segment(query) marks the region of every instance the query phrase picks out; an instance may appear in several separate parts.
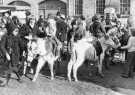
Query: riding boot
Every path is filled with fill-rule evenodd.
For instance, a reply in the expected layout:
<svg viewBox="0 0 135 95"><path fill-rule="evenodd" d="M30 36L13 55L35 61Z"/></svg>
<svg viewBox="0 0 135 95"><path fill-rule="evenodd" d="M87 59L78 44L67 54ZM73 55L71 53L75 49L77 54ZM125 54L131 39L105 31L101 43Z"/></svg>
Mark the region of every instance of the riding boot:
<svg viewBox="0 0 135 95"><path fill-rule="evenodd" d="M8 74L7 76L7 80L6 84L7 86L11 77L11 74Z"/></svg>
<svg viewBox="0 0 135 95"><path fill-rule="evenodd" d="M21 83L22 83L20 76L18 72L14 72L18 78L17 81Z"/></svg>
<svg viewBox="0 0 135 95"><path fill-rule="evenodd" d="M8 85L9 81L11 77L11 74L7 74L6 78L6 82L1 83L0 86L1 87L9 86Z"/></svg>

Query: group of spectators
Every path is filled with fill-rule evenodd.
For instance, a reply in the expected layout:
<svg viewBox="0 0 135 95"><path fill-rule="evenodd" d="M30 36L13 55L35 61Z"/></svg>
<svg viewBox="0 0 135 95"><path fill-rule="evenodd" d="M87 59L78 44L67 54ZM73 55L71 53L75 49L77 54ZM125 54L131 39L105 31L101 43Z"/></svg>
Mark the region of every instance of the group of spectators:
<svg viewBox="0 0 135 95"><path fill-rule="evenodd" d="M26 23L22 25L19 21L19 19L15 16L12 17L10 12L5 12L1 20L0 31L0 65L1 63L0 70L5 73L6 73L6 81L1 84L0 86L4 86L8 84L8 83L10 79L12 71L13 72L17 75L19 83L20 81L21 83L20 72L20 68L22 67L23 63L26 59L27 53L27 45L28 41L25 37L31 34L34 36L40 37L42 38L50 36L54 38L56 46L60 43L66 43L67 45L68 46L72 44L72 41L76 41L81 39L82 37L87 36L87 31L90 35L91 34L97 38L98 39L103 36L107 37L106 32L107 31L105 27L104 26L104 20L101 21L101 17L98 15L92 16L94 17L90 20L86 20L85 17L81 16L76 18L66 17L58 12L56 16L49 14L47 19L44 19L41 15L37 21L36 21L34 17L29 13L26 13ZM127 46L121 47L121 49L128 49L127 59L126 68L126 73L124 73L123 77L133 77L133 72L135 53L135 36L134 38L135 29L131 29L132 34L133 35L129 38ZM118 22L114 22L117 24L118 26ZM111 28L114 27L113 24Z"/></svg>

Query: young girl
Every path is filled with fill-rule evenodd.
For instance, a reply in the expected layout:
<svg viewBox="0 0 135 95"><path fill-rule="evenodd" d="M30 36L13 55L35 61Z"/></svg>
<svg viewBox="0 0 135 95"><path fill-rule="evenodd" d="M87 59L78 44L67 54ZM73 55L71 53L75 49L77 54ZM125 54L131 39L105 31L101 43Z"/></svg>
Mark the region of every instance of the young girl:
<svg viewBox="0 0 135 95"><path fill-rule="evenodd" d="M8 79L9 74L8 73L8 68L9 70L8 65L8 61L10 61L10 55L9 55L7 50L6 49L6 44L5 43L7 35L6 34L7 31L6 28L2 27L0 29L0 70L1 70L0 74L3 74L1 75L5 74ZM7 81L3 81L0 85L0 87L6 86L4 85L7 84Z"/></svg>
<svg viewBox="0 0 135 95"><path fill-rule="evenodd" d="M125 70L122 76L122 77L127 78L132 77L133 79L133 71L135 64L135 29L131 29L131 36L128 41L128 44L125 46L121 47L121 49L127 49L128 50L127 57L127 63L125 65Z"/></svg>
<svg viewBox="0 0 135 95"><path fill-rule="evenodd" d="M20 36L19 38L18 33L19 31L17 27L13 26L13 28L14 28L12 32L11 33L13 34L7 35L6 34L6 38L5 36L3 42L2 40L2 45L0 46L4 46L3 49L4 47L6 52L7 50L6 55L7 59L8 59L6 63L7 65L7 69L8 67L7 73L6 71L7 75L6 82L1 85L1 86L5 86L9 84L8 83L11 77L11 74L14 73L16 74L18 78L17 80L20 82L21 82L20 79L21 81L19 73L19 68L20 64L19 66L20 56L20 49L22 45L21 43Z"/></svg>

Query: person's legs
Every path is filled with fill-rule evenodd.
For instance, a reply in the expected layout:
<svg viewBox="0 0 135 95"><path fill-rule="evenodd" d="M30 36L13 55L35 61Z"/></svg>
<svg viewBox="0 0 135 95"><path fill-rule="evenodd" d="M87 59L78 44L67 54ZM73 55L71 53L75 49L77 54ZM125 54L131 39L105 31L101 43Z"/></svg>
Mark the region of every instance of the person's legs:
<svg viewBox="0 0 135 95"><path fill-rule="evenodd" d="M128 53L127 56L127 64L126 62L124 68L125 66L125 70L122 76L123 77L128 78L129 77L129 73L132 66L132 63L134 56L132 53Z"/></svg>
<svg viewBox="0 0 135 95"><path fill-rule="evenodd" d="M7 79L6 84L7 86L11 78L11 73L10 73L8 74L7 75Z"/></svg>
<svg viewBox="0 0 135 95"><path fill-rule="evenodd" d="M135 52L133 52L132 55L131 63L129 69L129 77L132 77L132 79L134 75L133 72L135 64L134 61L135 63Z"/></svg>
<svg viewBox="0 0 135 95"><path fill-rule="evenodd" d="M4 87L9 85L8 84L11 78L11 73L13 72L9 69L5 72L6 74L6 79L2 84L1 82L0 87Z"/></svg>

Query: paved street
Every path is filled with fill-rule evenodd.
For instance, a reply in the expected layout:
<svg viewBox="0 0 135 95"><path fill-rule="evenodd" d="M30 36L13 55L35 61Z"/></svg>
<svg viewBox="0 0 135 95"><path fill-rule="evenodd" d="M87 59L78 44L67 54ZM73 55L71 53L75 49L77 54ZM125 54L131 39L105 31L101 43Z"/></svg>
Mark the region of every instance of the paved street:
<svg viewBox="0 0 135 95"><path fill-rule="evenodd" d="M121 65L111 66L111 70L103 72L106 74L105 78L101 78L97 76L94 75L91 77L86 74L87 70L86 71L86 66L82 66L82 67L79 71L79 76L80 82L68 82L65 77L56 76L55 80L51 81L48 77L44 75L40 75L40 76L34 84L30 79L29 79L25 77L21 78L23 79L23 83L19 83L14 79L11 80L9 84L9 87L4 88L0 88L0 95L134 95L135 86L134 81L135 83L135 79L125 79L120 77L121 69L120 70ZM15 78L17 77L13 74L12 77ZM32 77L30 74L29 77ZM3 78L0 79L3 80Z"/></svg>
<svg viewBox="0 0 135 95"><path fill-rule="evenodd" d="M14 80L13 79L10 83L9 87L4 88L0 88L0 93L1 91L0 95L122 95L120 94L116 94L112 91L109 89L107 89L103 87L93 84L95 83L88 82L90 83L83 82L79 82L77 83L73 82L69 83L68 81L56 79L53 81L42 76L43 77L41 77L36 81L38 82L33 83L29 80L25 78L23 79L24 83L20 84L16 81Z"/></svg>

